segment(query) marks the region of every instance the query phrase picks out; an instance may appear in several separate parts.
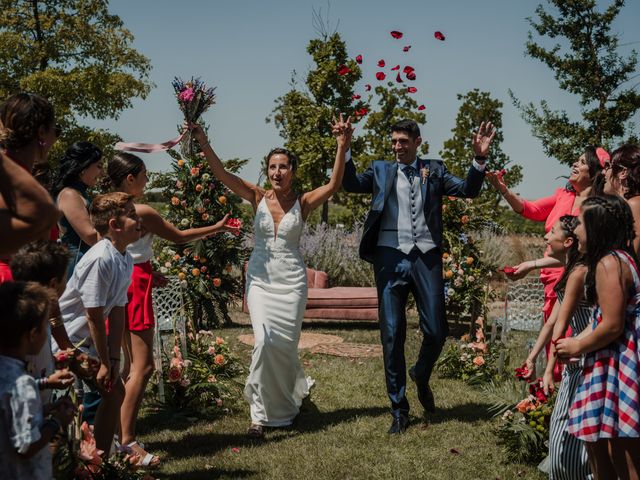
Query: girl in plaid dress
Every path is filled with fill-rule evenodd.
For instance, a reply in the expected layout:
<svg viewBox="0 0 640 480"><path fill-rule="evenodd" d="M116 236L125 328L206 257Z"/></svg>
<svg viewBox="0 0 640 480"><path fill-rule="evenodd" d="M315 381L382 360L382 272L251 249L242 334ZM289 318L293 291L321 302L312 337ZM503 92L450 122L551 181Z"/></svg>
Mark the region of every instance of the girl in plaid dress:
<svg viewBox="0 0 640 480"><path fill-rule="evenodd" d="M640 282L632 242L635 235L633 218L628 204L621 197L606 195L601 197L593 197L584 201L575 232L588 269L585 281L586 300L594 305L593 324L576 337L556 340L555 347L558 357L566 359L584 354L583 377L571 408L568 429L570 433L585 442L592 471L596 479L620 478L625 479L638 479L640 474L640 382L639 377L640 355Z"/></svg>

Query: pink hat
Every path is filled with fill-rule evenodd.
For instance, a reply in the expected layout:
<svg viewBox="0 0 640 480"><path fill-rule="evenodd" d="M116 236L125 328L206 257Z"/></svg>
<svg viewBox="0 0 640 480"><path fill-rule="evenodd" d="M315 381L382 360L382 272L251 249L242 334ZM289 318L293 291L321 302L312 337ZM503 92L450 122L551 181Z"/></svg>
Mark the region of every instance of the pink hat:
<svg viewBox="0 0 640 480"><path fill-rule="evenodd" d="M596 150L596 156L598 157L599 161L601 167L604 168L606 162L610 161L610 156L608 152L601 147L597 147Z"/></svg>

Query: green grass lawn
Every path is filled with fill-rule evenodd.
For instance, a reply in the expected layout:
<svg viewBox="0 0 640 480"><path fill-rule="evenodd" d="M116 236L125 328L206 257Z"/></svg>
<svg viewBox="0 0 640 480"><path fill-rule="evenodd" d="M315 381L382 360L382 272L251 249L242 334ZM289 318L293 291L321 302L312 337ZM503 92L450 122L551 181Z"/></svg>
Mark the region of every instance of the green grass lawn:
<svg viewBox="0 0 640 480"><path fill-rule="evenodd" d="M192 412L184 413L161 409L146 408L139 423L140 438L151 452L163 457L162 467L154 473L157 478L194 479L224 478L295 479L539 479L546 478L532 466L506 463L492 431L499 420L493 419L487 411L489 403L480 392L459 381L439 379L435 373L431 383L438 411L424 424L413 384L408 384L408 397L412 407L410 429L402 436L390 436L386 433L391 421L381 358L352 359L306 353L300 353L307 373L317 381L311 396L303 405L301 414L293 428L268 431L263 441L252 441L244 435L249 423L248 407L240 400L226 417L204 418ZM346 342L379 343L377 324L345 322L304 324L303 331L340 335ZM225 337L248 368L251 348L237 342L237 335L251 332L250 326L245 324L221 329L217 333ZM420 338L415 317L410 317L406 346L408 364L415 360ZM246 317L237 316L246 323Z"/></svg>

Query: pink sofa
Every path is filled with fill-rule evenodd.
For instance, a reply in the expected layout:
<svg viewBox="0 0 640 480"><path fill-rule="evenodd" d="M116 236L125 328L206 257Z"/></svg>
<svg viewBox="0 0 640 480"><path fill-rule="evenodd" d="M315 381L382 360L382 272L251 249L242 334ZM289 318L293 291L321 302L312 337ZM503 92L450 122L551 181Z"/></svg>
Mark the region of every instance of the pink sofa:
<svg viewBox="0 0 640 480"><path fill-rule="evenodd" d="M378 320L378 305L376 287L335 287L329 288L328 275L324 272L307 268L308 292L308 299L304 318L335 319L362 320ZM245 289L243 305L243 312L248 313Z"/></svg>

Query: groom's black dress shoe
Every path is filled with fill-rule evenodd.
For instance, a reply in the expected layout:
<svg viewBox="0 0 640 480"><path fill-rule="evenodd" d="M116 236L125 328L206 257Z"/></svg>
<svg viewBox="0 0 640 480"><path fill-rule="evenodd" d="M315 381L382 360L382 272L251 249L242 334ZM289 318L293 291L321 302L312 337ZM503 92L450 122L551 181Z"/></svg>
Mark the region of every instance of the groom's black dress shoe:
<svg viewBox="0 0 640 480"><path fill-rule="evenodd" d="M390 429L388 430L388 434L400 434L405 432L409 424L409 420L408 416L402 415L397 416L399 417L394 417Z"/></svg>
<svg viewBox="0 0 640 480"><path fill-rule="evenodd" d="M435 413L435 402L433 394L429 385L427 384L423 389L416 380L415 370L415 366L412 366L409 370L409 375L411 379L417 385L418 398L424 409L428 413Z"/></svg>

